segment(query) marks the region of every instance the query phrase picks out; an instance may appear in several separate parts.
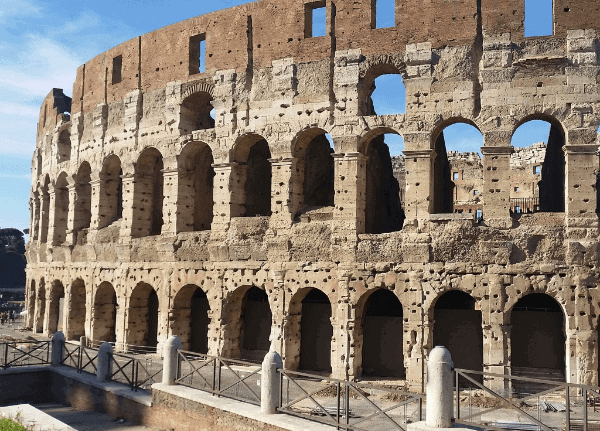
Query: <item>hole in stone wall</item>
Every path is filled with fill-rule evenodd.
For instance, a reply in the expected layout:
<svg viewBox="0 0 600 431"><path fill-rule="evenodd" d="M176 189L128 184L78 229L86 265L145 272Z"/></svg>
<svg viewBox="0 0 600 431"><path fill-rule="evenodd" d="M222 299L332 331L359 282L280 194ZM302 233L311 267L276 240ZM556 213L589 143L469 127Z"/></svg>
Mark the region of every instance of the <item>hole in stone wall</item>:
<svg viewBox="0 0 600 431"><path fill-rule="evenodd" d="M319 2L305 3L305 38L310 38L314 37L325 36L327 27L326 22L326 1L317 1Z"/></svg>
<svg viewBox="0 0 600 431"><path fill-rule="evenodd" d="M385 115L402 114L406 113L406 108L405 85L404 86L402 75L398 74L384 74L379 76L374 80L369 92L370 95L367 101L366 115Z"/></svg>
<svg viewBox="0 0 600 431"><path fill-rule="evenodd" d="M113 85L118 83L121 82L122 78L122 55L121 55L114 57L112 63L112 83Z"/></svg>
<svg viewBox="0 0 600 431"><path fill-rule="evenodd" d="M211 95L207 92L197 92L187 97L183 102L180 108L180 123L179 128L182 133L186 134L196 130L210 129L215 127L214 109L211 103L213 99Z"/></svg>
<svg viewBox="0 0 600 431"><path fill-rule="evenodd" d="M525 0L525 10L524 37L543 36L553 35L553 0Z"/></svg>
<svg viewBox="0 0 600 431"><path fill-rule="evenodd" d="M395 27L395 0L372 0L372 28L378 28Z"/></svg>
<svg viewBox="0 0 600 431"><path fill-rule="evenodd" d="M191 75L205 72L206 66L205 58L206 58L206 34L198 34L190 37L189 42L189 74Z"/></svg>
<svg viewBox="0 0 600 431"><path fill-rule="evenodd" d="M403 355L403 312L402 305L395 294L388 290L381 289L372 293L366 301L362 321L362 376L398 377L403 378L405 374Z"/></svg>
<svg viewBox="0 0 600 431"><path fill-rule="evenodd" d="M563 128L558 121L553 120L547 121L535 119L525 122L517 128L513 135L511 143L517 151L513 156L511 183L511 190L519 186L519 196L511 194L511 209L514 214L515 204L520 207L521 212L527 213L540 211L545 212L565 212L565 159L563 149L565 140Z"/></svg>
<svg viewBox="0 0 600 431"><path fill-rule="evenodd" d="M436 155L434 162L434 213L449 213L458 212L473 213L483 209L480 196L473 193L474 189L481 190L483 186L483 169L481 157L479 150L483 145L483 136L477 128L470 124L458 122L445 127L436 139L434 148Z"/></svg>
<svg viewBox="0 0 600 431"><path fill-rule="evenodd" d="M475 300L471 295L460 291L448 291L438 298L434 307L434 319L433 346L445 346L450 352L456 368L464 368L483 372L483 343L482 316L481 311L475 310ZM478 381L482 381L481 375Z"/></svg>

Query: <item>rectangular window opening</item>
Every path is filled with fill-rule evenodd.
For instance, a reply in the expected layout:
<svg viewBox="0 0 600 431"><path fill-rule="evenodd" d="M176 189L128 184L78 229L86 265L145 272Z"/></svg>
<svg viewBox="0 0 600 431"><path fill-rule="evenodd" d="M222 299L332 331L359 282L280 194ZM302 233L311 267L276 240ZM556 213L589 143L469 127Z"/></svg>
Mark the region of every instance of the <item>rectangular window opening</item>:
<svg viewBox="0 0 600 431"><path fill-rule="evenodd" d="M478 190L474 190L473 194L476 195L478 195Z"/></svg>
<svg viewBox="0 0 600 431"><path fill-rule="evenodd" d="M116 84L122 81L122 55L120 55L113 58L112 67L112 84Z"/></svg>
<svg viewBox="0 0 600 431"><path fill-rule="evenodd" d="M206 69L206 41L205 34L201 34L190 37L189 54L189 74L191 75L200 73L204 73Z"/></svg>
<svg viewBox="0 0 600 431"><path fill-rule="evenodd" d="M482 210L476 210L476 217L477 219L481 219L482 217Z"/></svg>
<svg viewBox="0 0 600 431"><path fill-rule="evenodd" d="M514 192L519 192L519 187L514 187Z"/></svg>
<svg viewBox="0 0 600 431"><path fill-rule="evenodd" d="M372 28L384 28L393 27L396 25L395 20L395 0L372 0Z"/></svg>
<svg viewBox="0 0 600 431"><path fill-rule="evenodd" d="M455 172L451 175L453 175L453 180L455 181L459 180L459 173L457 172Z"/></svg>
<svg viewBox="0 0 600 431"><path fill-rule="evenodd" d="M309 3L305 4L305 38L325 36L327 31L326 18L326 1L319 1L317 2Z"/></svg>
<svg viewBox="0 0 600 431"><path fill-rule="evenodd" d="M549 36L553 35L553 29L554 25L553 18L553 0L525 0L524 37Z"/></svg>
<svg viewBox="0 0 600 431"><path fill-rule="evenodd" d="M537 165L539 166L534 166L534 174L538 175L541 174L541 166Z"/></svg>

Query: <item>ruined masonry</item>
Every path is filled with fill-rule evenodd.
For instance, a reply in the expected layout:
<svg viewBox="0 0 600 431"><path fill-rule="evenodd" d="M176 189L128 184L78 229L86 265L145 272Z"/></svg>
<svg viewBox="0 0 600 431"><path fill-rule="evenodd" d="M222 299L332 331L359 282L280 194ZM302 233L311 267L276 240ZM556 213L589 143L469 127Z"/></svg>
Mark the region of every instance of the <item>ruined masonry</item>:
<svg viewBox="0 0 600 431"><path fill-rule="evenodd" d="M115 342L115 350L161 347L170 335L180 336L185 350L260 361L268 350L280 351L285 368L321 372L337 378L405 379L410 390L423 391L427 354L436 345L447 346L457 367L518 375L538 375L590 385L598 382L599 271L597 189L600 108L599 27L598 0L554 0L554 36L524 38L524 0L395 1L395 27L376 28L377 3L373 0L301 1L263 0L170 25L121 44L79 66L71 97L54 88L41 105L36 148L32 159L31 234L27 249L27 324L40 334L63 330L67 339ZM406 89L406 114L376 115L371 98L376 77L399 73ZM446 152L443 130L458 121L477 127L483 135L482 158ZM548 144L516 152L510 142L515 129L533 119L550 123ZM383 134L401 134L405 143L399 184ZM540 202L516 211L515 181L531 185L527 196ZM312 22L325 7L326 35L318 37ZM458 198L460 193L473 193L468 173L478 171L477 199ZM490 388L503 389L506 381L489 380Z"/></svg>

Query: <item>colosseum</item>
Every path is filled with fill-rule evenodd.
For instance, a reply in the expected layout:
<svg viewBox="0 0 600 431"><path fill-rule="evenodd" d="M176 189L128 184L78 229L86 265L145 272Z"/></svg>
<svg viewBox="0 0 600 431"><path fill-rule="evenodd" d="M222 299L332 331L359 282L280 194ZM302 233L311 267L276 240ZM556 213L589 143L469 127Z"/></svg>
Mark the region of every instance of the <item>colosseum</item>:
<svg viewBox="0 0 600 431"><path fill-rule="evenodd" d="M115 342L115 349L159 348L170 335L179 335L185 350L259 361L268 350L280 351L286 369L315 371L344 379L405 379L410 390L423 391L426 356L435 344L448 346L457 367L516 375L543 375L560 381L598 384L599 267L597 189L600 110L600 0L553 0L552 36L525 37L524 0L395 0L395 26L379 28L377 0L261 0L167 26L118 45L78 67L71 98L54 88L42 103L32 165L31 234L27 249L27 323L35 332L50 334L62 328L67 339ZM396 74L407 91L405 113L377 115L372 98L377 77ZM482 154L457 154L446 148L444 130L458 122L476 127L483 136ZM548 142L522 150L511 145L515 129L532 120L549 122ZM384 135L402 135L405 147L401 158L391 158ZM322 15L326 32L320 36L313 21ZM515 196L518 181L529 185L524 197ZM501 389L506 382L492 379L486 384Z"/></svg>

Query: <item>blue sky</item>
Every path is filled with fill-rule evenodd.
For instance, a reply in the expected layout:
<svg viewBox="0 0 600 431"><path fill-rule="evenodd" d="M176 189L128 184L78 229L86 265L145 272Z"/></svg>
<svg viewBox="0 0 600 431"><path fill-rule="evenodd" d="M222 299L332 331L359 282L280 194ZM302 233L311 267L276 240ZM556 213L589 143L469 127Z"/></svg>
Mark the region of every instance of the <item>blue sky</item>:
<svg viewBox="0 0 600 431"><path fill-rule="evenodd" d="M0 0L0 203L0 227L27 228L29 223L28 199L31 183L30 174L31 158L35 145L36 125L42 100L52 88L64 88L66 95L71 95L77 67L98 54L129 39L170 24L198 15L249 2L241 0L128 0L93 2L65 0L58 2L34 0ZM378 89L374 95L377 112L381 114L404 112L403 87L392 80L379 79L377 83ZM445 134L448 148L464 151L477 151L482 144L478 130L455 126ZM531 35L551 32L551 27L538 25L548 13L544 11L543 5L551 4L551 0L527 0L526 17ZM548 130L536 126L514 145L526 145L546 138ZM392 155L400 154L403 148L402 138L391 136L387 138ZM378 26L394 25L392 21L380 16L377 22ZM380 0L382 9L390 6L385 4L393 0Z"/></svg>

